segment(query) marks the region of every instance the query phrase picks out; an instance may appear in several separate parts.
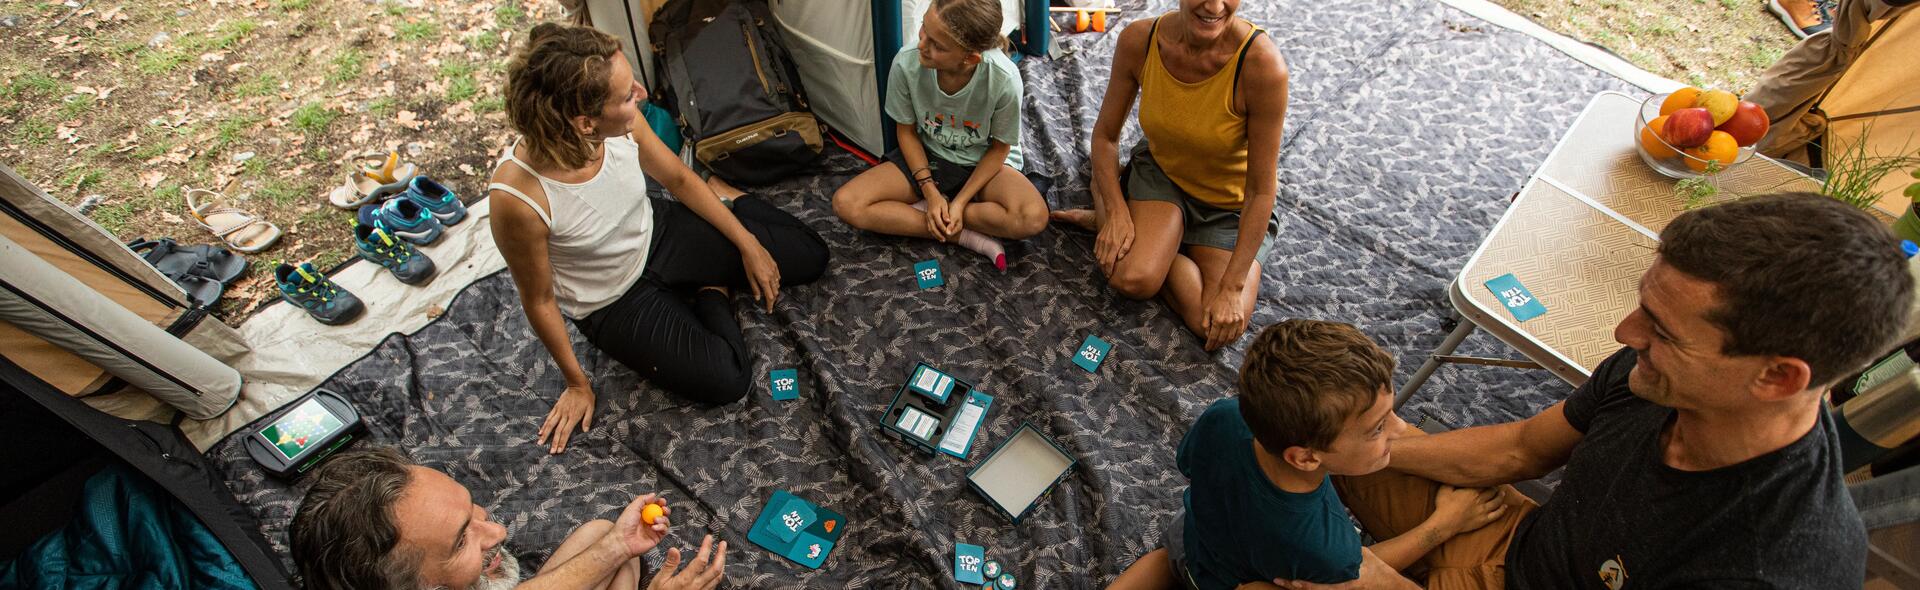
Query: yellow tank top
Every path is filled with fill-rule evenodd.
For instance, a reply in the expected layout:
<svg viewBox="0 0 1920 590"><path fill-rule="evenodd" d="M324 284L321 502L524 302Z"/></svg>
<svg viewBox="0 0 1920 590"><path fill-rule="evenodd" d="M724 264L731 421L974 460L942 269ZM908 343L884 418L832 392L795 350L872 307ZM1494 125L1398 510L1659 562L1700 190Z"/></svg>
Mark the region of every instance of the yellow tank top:
<svg viewBox="0 0 1920 590"><path fill-rule="evenodd" d="M1208 78L1196 83L1186 83L1174 78L1164 66L1158 49L1157 18L1150 36L1148 53L1141 72L1139 121L1154 159L1174 183L1194 198L1218 209L1239 210L1245 202L1244 192L1249 159L1246 116L1233 108L1234 93L1248 46L1263 31L1256 25L1237 51L1237 57Z"/></svg>

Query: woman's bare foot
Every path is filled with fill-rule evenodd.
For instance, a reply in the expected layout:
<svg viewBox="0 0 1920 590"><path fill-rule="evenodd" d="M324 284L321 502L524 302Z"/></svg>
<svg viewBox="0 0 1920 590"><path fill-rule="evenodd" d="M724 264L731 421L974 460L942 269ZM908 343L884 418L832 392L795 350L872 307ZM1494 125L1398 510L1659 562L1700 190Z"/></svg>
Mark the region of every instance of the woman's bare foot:
<svg viewBox="0 0 1920 590"><path fill-rule="evenodd" d="M1099 226L1097 214L1093 209L1079 208L1052 211L1049 216L1052 221L1068 223L1089 231L1098 231Z"/></svg>
<svg viewBox="0 0 1920 590"><path fill-rule="evenodd" d="M731 200L736 198L745 194L743 191L733 186L717 175L707 177L706 183L716 195L724 199Z"/></svg>

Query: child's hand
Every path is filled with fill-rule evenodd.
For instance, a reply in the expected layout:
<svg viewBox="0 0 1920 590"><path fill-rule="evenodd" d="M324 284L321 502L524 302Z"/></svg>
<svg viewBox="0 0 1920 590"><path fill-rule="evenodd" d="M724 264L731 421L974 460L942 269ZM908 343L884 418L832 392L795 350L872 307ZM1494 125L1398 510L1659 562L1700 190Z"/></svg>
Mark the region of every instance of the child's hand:
<svg viewBox="0 0 1920 590"><path fill-rule="evenodd" d="M1500 518L1507 508L1499 488L1458 488L1442 484L1435 497L1435 510L1430 517L1442 532L1452 536L1476 530Z"/></svg>
<svg viewBox="0 0 1920 590"><path fill-rule="evenodd" d="M964 211L968 203L958 200L953 200L948 206L947 225L943 226L943 231L950 237L956 237L964 227L963 220Z"/></svg>
<svg viewBox="0 0 1920 590"><path fill-rule="evenodd" d="M949 236L945 229L948 224L947 218L949 214L948 201L935 191L928 190L925 197L926 203L927 229L932 238L943 242L947 240Z"/></svg>

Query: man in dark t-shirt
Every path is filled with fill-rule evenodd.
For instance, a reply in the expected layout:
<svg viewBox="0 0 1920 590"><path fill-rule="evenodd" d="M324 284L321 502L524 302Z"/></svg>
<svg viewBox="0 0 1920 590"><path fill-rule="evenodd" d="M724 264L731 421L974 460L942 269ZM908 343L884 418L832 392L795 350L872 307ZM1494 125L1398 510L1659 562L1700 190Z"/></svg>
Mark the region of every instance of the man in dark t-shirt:
<svg viewBox="0 0 1920 590"><path fill-rule="evenodd" d="M1427 587L1630 590L1665 588L1859 588L1863 582L1867 540L1863 524L1843 485L1839 439L1823 398L1831 385L1891 348L1904 329L1915 289L1898 241L1886 227L1864 213L1817 194L1761 195L1685 213L1663 229L1658 254L1639 285L1640 301L1616 327L1615 338L1627 347L1601 363L1571 397L1523 421L1394 439L1389 470L1404 483L1342 497L1364 524L1370 512L1418 509L1437 482L1461 486L1491 486L1540 477L1564 465L1564 476L1550 500L1513 522L1503 565L1464 586L1430 578ZM1275 581L1290 588L1323 588L1312 584Z"/></svg>

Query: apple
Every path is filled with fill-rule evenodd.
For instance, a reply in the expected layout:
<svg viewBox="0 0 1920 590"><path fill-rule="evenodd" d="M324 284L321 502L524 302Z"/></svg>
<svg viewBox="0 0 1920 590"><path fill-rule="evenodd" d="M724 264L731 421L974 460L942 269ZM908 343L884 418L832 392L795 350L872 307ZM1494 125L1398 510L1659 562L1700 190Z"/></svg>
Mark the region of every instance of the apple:
<svg viewBox="0 0 1920 590"><path fill-rule="evenodd" d="M1695 107L1678 110L1668 116L1661 133L1668 143L1677 148L1692 148L1705 144L1714 130L1714 124L1710 112L1704 108Z"/></svg>
<svg viewBox="0 0 1920 590"><path fill-rule="evenodd" d="M1744 147L1753 145L1762 139L1769 130L1770 124L1768 116L1760 106L1750 101L1741 101L1732 117L1716 127L1717 129L1728 133L1737 141L1738 145Z"/></svg>
<svg viewBox="0 0 1920 590"><path fill-rule="evenodd" d="M1712 116L1712 121L1715 126L1724 123L1733 116L1738 107L1740 101L1738 97L1729 92L1722 90L1710 90L1700 94L1694 106L1707 109Z"/></svg>

